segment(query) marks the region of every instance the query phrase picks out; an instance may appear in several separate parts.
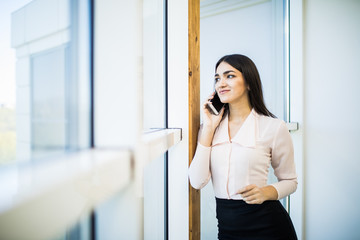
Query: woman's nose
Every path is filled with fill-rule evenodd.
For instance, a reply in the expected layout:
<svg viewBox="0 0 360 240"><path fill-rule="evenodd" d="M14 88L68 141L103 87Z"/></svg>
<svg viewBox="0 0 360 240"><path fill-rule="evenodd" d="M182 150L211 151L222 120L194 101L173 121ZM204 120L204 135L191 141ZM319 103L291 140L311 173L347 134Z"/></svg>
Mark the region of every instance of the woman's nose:
<svg viewBox="0 0 360 240"><path fill-rule="evenodd" d="M220 79L217 83L217 84L220 88L220 86L225 86L226 84L226 79L224 78L220 78Z"/></svg>

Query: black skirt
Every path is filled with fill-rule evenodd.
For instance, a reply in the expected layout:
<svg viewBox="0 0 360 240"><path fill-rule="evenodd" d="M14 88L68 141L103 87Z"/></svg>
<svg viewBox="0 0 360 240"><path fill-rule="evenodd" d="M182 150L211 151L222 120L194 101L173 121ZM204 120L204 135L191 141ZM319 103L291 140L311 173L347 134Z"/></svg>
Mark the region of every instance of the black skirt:
<svg viewBox="0 0 360 240"><path fill-rule="evenodd" d="M248 204L242 200L236 200L220 199L216 198L216 216L218 220L218 240L268 240L297 240L296 233L289 215L279 201L266 201L262 204Z"/></svg>

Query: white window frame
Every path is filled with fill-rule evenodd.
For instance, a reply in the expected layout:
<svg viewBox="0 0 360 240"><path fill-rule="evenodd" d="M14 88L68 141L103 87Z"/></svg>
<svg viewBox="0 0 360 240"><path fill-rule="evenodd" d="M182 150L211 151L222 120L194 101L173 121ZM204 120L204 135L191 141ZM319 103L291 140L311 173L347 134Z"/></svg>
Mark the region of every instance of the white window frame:
<svg viewBox="0 0 360 240"><path fill-rule="evenodd" d="M304 223L305 218L304 213L305 209L304 204L304 181L304 145L303 141L304 137L304 132L303 128L304 124L304 117L303 113L304 109L303 64L303 12L304 4L302 0L291 0L290 3L290 48L290 64L289 68L290 72L290 89L289 87L290 95L290 121L299 123L295 127L297 131L291 131L293 126L289 126L294 146L296 171L298 176L298 186L296 192L290 196L290 215L299 239L304 239L305 226Z"/></svg>

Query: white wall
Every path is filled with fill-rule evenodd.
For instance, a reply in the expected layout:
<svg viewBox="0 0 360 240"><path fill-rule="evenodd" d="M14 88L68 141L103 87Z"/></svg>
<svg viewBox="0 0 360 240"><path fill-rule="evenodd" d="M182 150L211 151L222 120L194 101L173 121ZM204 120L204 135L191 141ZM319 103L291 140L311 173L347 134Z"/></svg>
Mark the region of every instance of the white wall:
<svg viewBox="0 0 360 240"><path fill-rule="evenodd" d="M360 230L358 226L360 210L357 204L360 194L357 189L360 182L360 165L355 150L359 144L356 136L360 136L360 127L357 125L360 119L357 105L360 101L360 97L357 93L360 77L360 27L360 1L291 0L291 7L291 63L291 121L299 122L300 127L299 131L292 133L296 154L295 159L299 176L299 184L297 192L292 196L291 211L291 216L300 239L360 239ZM225 35L218 35L219 29L213 29L214 38L219 38L222 42ZM210 43L201 44L202 56L204 56L204 47ZM203 63L201 69L202 73L208 71ZM220 48L214 49L213 53L219 52ZM203 82L206 75L201 74ZM215 59L206 59L208 63ZM210 208L215 207L208 203Z"/></svg>
<svg viewBox="0 0 360 240"><path fill-rule="evenodd" d="M284 115L283 72L283 55L282 51L283 43L283 18L282 7L279 1L263 1L265 2L255 4L223 13L214 15L209 17L201 18L200 25L200 55L201 65L200 69L201 85L201 102L214 90L214 83L215 63L223 56L229 54L242 54L247 56L253 60L259 71L262 82L264 95L268 108L278 117L283 119Z"/></svg>
<svg viewBox="0 0 360 240"><path fill-rule="evenodd" d="M325 239L360 239L360 230L359 226L360 212L359 202L360 196L360 158L358 154L360 130L359 94L360 78L360 1L352 0L339 1L307 0L304 6L304 95L305 158L305 238L310 240Z"/></svg>

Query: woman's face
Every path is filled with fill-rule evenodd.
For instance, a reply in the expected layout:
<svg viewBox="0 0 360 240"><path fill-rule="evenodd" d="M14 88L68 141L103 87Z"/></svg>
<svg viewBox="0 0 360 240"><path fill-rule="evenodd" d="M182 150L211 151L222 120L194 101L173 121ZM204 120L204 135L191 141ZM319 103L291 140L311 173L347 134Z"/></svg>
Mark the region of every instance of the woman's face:
<svg viewBox="0 0 360 240"><path fill-rule="evenodd" d="M248 97L248 89L244 79L242 73L233 67L229 64L225 62L221 62L216 70L215 77L215 88L222 102L231 104L235 103L240 102Z"/></svg>

